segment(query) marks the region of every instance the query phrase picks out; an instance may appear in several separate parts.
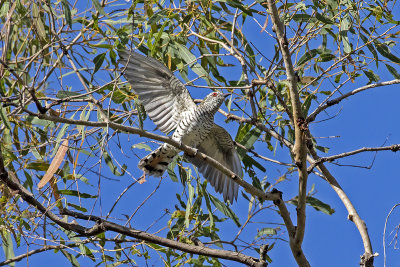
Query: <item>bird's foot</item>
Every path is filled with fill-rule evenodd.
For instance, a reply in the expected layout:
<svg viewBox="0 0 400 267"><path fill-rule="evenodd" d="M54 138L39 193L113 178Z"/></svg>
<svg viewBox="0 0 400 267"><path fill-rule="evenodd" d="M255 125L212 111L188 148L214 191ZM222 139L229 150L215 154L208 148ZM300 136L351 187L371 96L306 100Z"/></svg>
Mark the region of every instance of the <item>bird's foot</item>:
<svg viewBox="0 0 400 267"><path fill-rule="evenodd" d="M179 145L178 146L179 149L181 149L183 144L181 140L177 141Z"/></svg>
<svg viewBox="0 0 400 267"><path fill-rule="evenodd" d="M198 153L198 149L194 148L192 148L193 150L192 154L191 152L190 154L185 152L185 157L189 159L191 159L195 158Z"/></svg>
<svg viewBox="0 0 400 267"><path fill-rule="evenodd" d="M147 181L146 178L146 174L144 171L143 174L138 181L139 184L143 184L144 183Z"/></svg>

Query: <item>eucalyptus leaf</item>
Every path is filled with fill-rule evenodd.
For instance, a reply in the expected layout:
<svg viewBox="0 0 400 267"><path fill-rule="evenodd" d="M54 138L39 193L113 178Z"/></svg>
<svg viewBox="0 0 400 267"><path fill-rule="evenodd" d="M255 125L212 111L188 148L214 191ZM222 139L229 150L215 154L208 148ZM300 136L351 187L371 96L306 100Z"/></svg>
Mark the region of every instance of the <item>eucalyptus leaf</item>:
<svg viewBox="0 0 400 267"><path fill-rule="evenodd" d="M210 194L209 196L211 201L215 206L218 210L219 210L225 215L233 220L238 227L242 226L241 225L239 221L239 219L235 213L225 204L212 195Z"/></svg>

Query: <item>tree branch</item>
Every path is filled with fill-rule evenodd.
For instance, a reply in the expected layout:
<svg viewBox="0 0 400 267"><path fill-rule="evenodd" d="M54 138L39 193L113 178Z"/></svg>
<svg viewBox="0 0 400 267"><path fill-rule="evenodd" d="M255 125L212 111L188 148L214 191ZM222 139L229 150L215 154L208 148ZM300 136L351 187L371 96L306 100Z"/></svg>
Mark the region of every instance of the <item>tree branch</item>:
<svg viewBox="0 0 400 267"><path fill-rule="evenodd" d="M302 113L301 104L297 89L297 81L288 45L288 41L286 37L284 25L279 18L279 14L274 1L272 0L267 0L268 8L276 35L280 50L284 61L287 78L289 85L290 98L292 107L293 123L295 130L295 144L292 152L294 155L295 162L298 168L299 178L299 188L297 214L297 228L294 240L291 237L291 243L294 242L291 246L293 254L294 255L299 266L309 266L309 264L305 257L301 258L296 255L296 250L300 249L302 243L304 238L306 215L305 211L306 207L307 183L308 174L307 171L307 151L305 133L308 129L306 122Z"/></svg>
<svg viewBox="0 0 400 267"><path fill-rule="evenodd" d="M23 259L42 252L50 250L65 249L76 247L77 247L81 244L84 244L92 242L92 240L83 240L85 241L80 241L74 244L66 245L61 244L59 245L46 245L41 248L28 251L28 252L17 256L6 260L1 262L0 261L0 266L3 266L8 265L11 263L20 261Z"/></svg>
<svg viewBox="0 0 400 267"><path fill-rule="evenodd" d="M34 113L30 111L26 110L30 115L35 116L41 119L57 122L95 127L109 127L112 129L134 134L163 142L170 144L183 151L189 155L196 157L206 162L212 166L216 168L225 174L236 183L243 187L246 191L252 195L257 197L263 200L274 200L278 199L278 195L267 192L264 192L248 183L242 179L236 174L214 159L202 153L191 147L187 146L182 143L177 142L173 140L167 136L162 136L145 131L138 128L122 125L111 121L109 122L96 122L77 120L70 119L44 114Z"/></svg>
<svg viewBox="0 0 400 267"><path fill-rule="evenodd" d="M258 259L236 252L224 250L220 250L187 244L150 234L142 231L129 228L107 221L95 216L82 214L64 209L63 211L63 215L69 215L81 219L95 221L96 223L93 227L89 228L84 227L77 223L68 222L63 220L46 208L38 201L34 197L28 190L26 190L19 182L11 180L4 166L4 162L2 152L0 146L0 179L11 189L17 193L28 203L32 205L36 208L43 214L57 224L65 229L75 232L82 236L93 236L105 231L112 231L146 241L151 242L190 253L215 257L236 261L247 265L260 267L266 265L260 263ZM276 199L280 196L276 193L270 194L276 196Z"/></svg>
<svg viewBox="0 0 400 267"><path fill-rule="evenodd" d="M154 243L185 252L214 257L230 260L238 262L245 264L249 266L266 266L261 264L258 259L245 255L241 253L232 251L208 248L203 246L199 246L187 244L169 239L156 236L143 231L138 230L122 226L106 220L104 220L99 217L91 215L87 215L65 209L63 211L63 215L68 215L74 217L78 219L87 220L96 222L96 225L92 228L96 234L97 229L101 229L103 231L112 231L149 242Z"/></svg>
<svg viewBox="0 0 400 267"><path fill-rule="evenodd" d="M281 195L280 199L274 201L274 204L279 208L280 214L284 221L286 228L287 229L290 242L289 242L292 252L293 255L299 266L310 266L304 254L301 246L297 245L294 241L296 233L296 227L294 226L290 216L290 214L283 200L282 199L282 193L278 191Z"/></svg>
<svg viewBox="0 0 400 267"><path fill-rule="evenodd" d="M346 152L339 154L327 157L321 157L316 160L312 163L308 169L309 174L310 173L314 167L323 162L330 162L336 159L350 156L364 152L385 151L392 150L390 151L396 152L400 150L400 144L395 144L395 145L380 147L366 147L355 150L354 151Z"/></svg>
<svg viewBox="0 0 400 267"><path fill-rule="evenodd" d="M365 249L364 257L369 259L373 256L372 251L371 245L365 223L361 220L349 198L340 186L337 181L330 173L323 164L323 161L317 165L324 167L324 171L318 168L324 176L322 176L331 186L337 194L341 200L348 211L349 215L349 218L355 218L358 222L356 226L363 240L364 248L370 248L368 251ZM225 112L220 110L220 112L228 118L242 122L253 124L256 127L265 132L270 134L275 138L281 142L290 149L293 150L293 144L289 141L274 131L268 128L263 124L256 122L254 122L249 119L242 118L232 114L229 114ZM310 147L309 152L312 156L307 156L307 161L312 165L319 160L319 157L315 151ZM283 214L281 210L281 215L284 219ZM286 225L287 229L291 225ZM374 265L364 265L365 267ZM357 213L356 217L352 216ZM294 251L292 248L292 252L295 253Z"/></svg>
<svg viewBox="0 0 400 267"><path fill-rule="evenodd" d="M353 222L354 222L361 236L363 242L364 248L364 253L361 258L360 266L367 267L373 267L374 256L369 236L365 222L361 218L358 214L355 208L346 194L332 174L328 170L323 163L319 163L317 167L324 176L334 190L337 194L343 203L348 212L348 219ZM319 157L314 149L309 149L309 151L313 157L314 161L318 161Z"/></svg>
<svg viewBox="0 0 400 267"><path fill-rule="evenodd" d="M42 213L59 225L64 228L81 234L85 232L85 227L75 224L66 222L61 219L56 215L45 207L38 201L35 198L32 193L31 193L17 181L11 180L6 170L4 165L4 161L2 151L0 145L0 179L11 189L17 192L21 195L22 199L34 206Z"/></svg>
<svg viewBox="0 0 400 267"><path fill-rule="evenodd" d="M329 107L333 105L335 105L339 103L343 100L351 96L366 90L378 87L389 85L398 84L400 83L400 79L394 79L396 80L387 81L379 83L371 84L355 89L332 100L326 102L326 104L318 106L307 118L307 120L306 120L308 123L314 121L317 115Z"/></svg>

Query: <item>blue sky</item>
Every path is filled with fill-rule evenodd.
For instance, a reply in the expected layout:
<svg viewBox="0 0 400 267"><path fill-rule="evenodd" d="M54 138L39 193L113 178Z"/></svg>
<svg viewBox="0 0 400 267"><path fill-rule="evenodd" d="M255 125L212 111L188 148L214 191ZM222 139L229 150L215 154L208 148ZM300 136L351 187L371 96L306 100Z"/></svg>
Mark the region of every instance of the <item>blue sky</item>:
<svg viewBox="0 0 400 267"><path fill-rule="evenodd" d="M317 139L319 144L330 148L328 156L357 149L363 147L375 147L400 143L399 104L400 95L399 84L372 89L355 95L328 109L326 114L321 113L316 122L340 112L335 118L310 125L310 130L314 137L340 136L336 138ZM375 260L375 266L383 266L383 251L382 238L385 220L391 208L400 201L399 193L400 183L400 154L389 151L377 153L371 169L326 164L329 169L339 182L352 201L362 219L366 222L374 251L380 254ZM315 183L316 197L334 208L336 212L330 216L307 206L307 224L303 248L304 252L312 266L357 266L360 257L363 253L361 238L354 224L347 219L347 212L337 195L325 181L314 175L310 175L308 189ZM176 203L175 194L180 194L186 190L180 183L175 183L166 175L161 184L159 191L146 203L132 220L132 227L143 230L163 214L166 208L172 212ZM101 179L101 197L99 201L91 200L85 201L93 210L94 215L106 214L118 196L134 180L126 175L113 180ZM158 185L159 179L150 177L145 184L133 186L120 201L113 216L123 219L123 214L130 214ZM128 165L128 170L138 179L142 173L136 167L138 160L135 153L140 157L146 155L146 151L130 151L129 146L148 140L132 135L119 134L122 145L130 144L123 148L129 158L121 154L111 140L111 146L117 160ZM296 266L288 244L279 240L269 255L273 261L270 266ZM29 260L30 266L54 266L55 261L61 266L70 266L69 262L61 254L50 251L39 255L32 256ZM259 38L260 34L258 26L250 22L244 29L257 47L262 47L266 55L273 50L274 40L270 38ZM365 166L371 166L375 152L367 152L338 161L342 164ZM284 193L283 198L287 200L297 195L297 174L287 176L290 182L280 183L276 188ZM283 173L284 169L271 163L259 161L267 168L267 173L258 173L260 178L267 176L269 181L273 181ZM271 158L276 157L289 163L288 149L278 147L275 155L261 145L255 147L259 153ZM273 210L266 210L256 217L258 222L282 223L282 219ZM248 209L247 201L239 195L239 200L232 207L243 223ZM224 224L219 233L222 239L228 239L239 230L231 220ZM392 245L387 248L387 266L399 266L400 254ZM238 125L234 123L225 124L223 116L219 114L216 118L216 122L226 128L234 138ZM400 211L396 209L388 221L387 234L400 222ZM269 225L254 222L244 234L249 239L257 234L258 230ZM202 98L211 91L203 89L189 88L194 98ZM375 72L385 81L394 79L383 66ZM343 87L343 92L366 85L365 79ZM227 79L236 79L241 72L229 70L223 72ZM86 188L96 191L98 176L87 174L93 186ZM76 79L69 76L67 85L73 88L82 88ZM168 215L148 231L154 231L166 223ZM154 254L150 263L156 266L164 265ZM103 162L102 174L112 177L109 171ZM154 129L154 124L147 120L145 128L149 130ZM288 205L294 222L295 209L293 205ZM241 266L237 263L223 261L228 266ZM400 58L400 49L394 48L392 52ZM24 253L26 248L18 248L16 254ZM279 237L287 240L286 232L282 232ZM327 90L332 90L326 82ZM221 213L217 211L217 216L222 217ZM392 236L386 239L388 244ZM26 261L16 265L25 265ZM209 185L210 192L215 192ZM84 260L90 265L92 261ZM111 238L116 234L108 234ZM54 89L59 84L55 82ZM310 110L316 107L314 103ZM84 184L80 189L86 189ZM275 241L268 240L267 244ZM227 110L226 105L221 108Z"/></svg>

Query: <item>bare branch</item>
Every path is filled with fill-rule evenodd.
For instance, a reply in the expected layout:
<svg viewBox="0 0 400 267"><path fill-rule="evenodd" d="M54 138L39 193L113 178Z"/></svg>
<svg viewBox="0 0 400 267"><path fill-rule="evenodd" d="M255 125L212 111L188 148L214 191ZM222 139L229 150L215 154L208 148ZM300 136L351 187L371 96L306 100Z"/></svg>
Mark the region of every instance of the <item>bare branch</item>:
<svg viewBox="0 0 400 267"><path fill-rule="evenodd" d="M357 212L355 208L346 194L332 174L328 170L322 162L317 167L322 174L323 174L325 179L326 179L342 201L348 212L348 219L353 222L354 222L360 234L363 241L364 249L365 252L362 256L362 260L360 265L364 267L373 267L374 256L371 243L365 222L361 219ZM319 160L319 157L314 149L308 149L315 161Z"/></svg>
<svg viewBox="0 0 400 267"><path fill-rule="evenodd" d="M396 84L400 84L400 79L396 79L396 80L387 81L379 83L371 84L355 89L334 99L329 101L325 104L321 106L318 106L307 118L307 122L311 122L315 120L316 116L324 110L333 105L335 105L339 103L343 100L351 96L363 91L374 88L384 86Z"/></svg>
<svg viewBox="0 0 400 267"><path fill-rule="evenodd" d="M234 261L239 262L245 264L249 266L267 266L261 263L260 263L258 259L242 254L242 253L225 250L208 248L207 247L187 244L169 239L156 236L143 231L138 230L122 226L106 220L104 220L99 217L91 215L87 215L65 209L62 214L71 216L80 219L92 221L96 222L95 226L91 228L91 230L112 231L149 242L169 247L170 248L177 249L185 252L192 253L199 255L203 255L225 259Z"/></svg>
<svg viewBox="0 0 400 267"><path fill-rule="evenodd" d="M235 145L254 155L254 156L264 160L267 161L281 165L293 167L295 167L295 165L293 164L282 162L266 157L259 154L253 150L252 149L248 149L244 146L234 141Z"/></svg>
<svg viewBox="0 0 400 267"><path fill-rule="evenodd" d="M390 216L394 210L395 209L399 206L400 206L400 204L397 204L393 206L387 216L385 222L383 236L383 242L384 258L384 267L386 267L386 240L385 242L386 236L386 231L388 220Z"/></svg>
<svg viewBox="0 0 400 267"><path fill-rule="evenodd" d="M306 215L305 211L306 207L307 181L308 176L306 163L307 155L307 150L305 136L305 132L308 128L303 116L302 112L300 99L298 93L297 84L297 80L292 61L284 26L279 17L279 13L273 0L267 0L268 8L276 35L280 50L284 61L287 78L289 84L290 98L292 106L293 123L295 130L295 142L293 151L295 162L298 168L299 178L299 188L297 214L297 228L294 240L290 237L292 252L299 266L309 266L309 264L305 257L301 258L297 256L296 251L300 249L302 242L304 238Z"/></svg>
<svg viewBox="0 0 400 267"><path fill-rule="evenodd" d="M312 163L308 169L309 174L313 168L319 164L323 162L330 162L336 159L350 156L364 152L389 151L388 150L395 152L396 152L400 150L400 144L395 144L395 145L380 147L366 147L355 150L354 151L346 152L339 154L327 157L322 157Z"/></svg>
<svg viewBox="0 0 400 267"><path fill-rule="evenodd" d="M1 262L0 261L0 266L3 266L8 265L11 263L20 261L23 259L42 252L50 250L55 250L66 249L81 246L79 245L84 244L92 242L93 241L88 239L88 240L79 241L79 242L73 244L63 245L65 244L55 245L46 245L38 249L31 250L26 253L17 256L6 260Z"/></svg>

